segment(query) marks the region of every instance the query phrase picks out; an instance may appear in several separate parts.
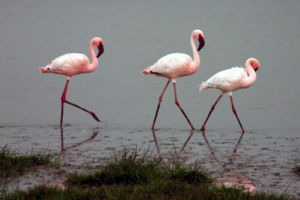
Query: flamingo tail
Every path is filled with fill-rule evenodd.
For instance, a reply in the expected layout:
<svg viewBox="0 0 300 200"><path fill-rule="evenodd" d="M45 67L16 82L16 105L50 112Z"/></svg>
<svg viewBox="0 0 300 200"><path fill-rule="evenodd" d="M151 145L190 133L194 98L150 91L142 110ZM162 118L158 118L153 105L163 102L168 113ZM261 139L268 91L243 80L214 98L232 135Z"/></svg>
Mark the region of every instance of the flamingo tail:
<svg viewBox="0 0 300 200"><path fill-rule="evenodd" d="M208 88L212 88L211 87L207 82L202 82L200 85L200 89L199 87L200 92Z"/></svg>
<svg viewBox="0 0 300 200"><path fill-rule="evenodd" d="M144 75L150 74L151 72L150 67L148 67L141 73Z"/></svg>

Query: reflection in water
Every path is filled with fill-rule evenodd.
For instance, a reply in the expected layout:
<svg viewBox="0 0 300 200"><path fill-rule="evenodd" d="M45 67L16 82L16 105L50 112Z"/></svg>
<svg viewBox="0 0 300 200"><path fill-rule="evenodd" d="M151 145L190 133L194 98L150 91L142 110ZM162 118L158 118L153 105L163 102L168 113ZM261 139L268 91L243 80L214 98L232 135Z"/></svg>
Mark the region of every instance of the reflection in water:
<svg viewBox="0 0 300 200"><path fill-rule="evenodd" d="M156 130L152 129L152 133L156 147L157 147L157 152L160 160L162 160L162 158L159 145L157 140L155 131ZM191 138L192 138L193 134L193 130L190 130L190 133L188 137L185 142L180 149L180 152L179 150L178 155L182 152L187 145Z"/></svg>
<svg viewBox="0 0 300 200"><path fill-rule="evenodd" d="M228 171L228 166L224 161L223 165L218 159L213 149L208 141L206 137L205 130L202 130L202 135L206 143L213 158L220 167L221 168L217 171L224 171L221 178L217 178L218 182L223 185L227 187L243 187L246 192L254 192L256 191L256 187L252 181L247 177L244 175L236 174L231 167L229 170L229 172L225 172ZM233 164L233 155L236 153L244 134L243 130L242 132L239 139L234 148L228 159L228 163Z"/></svg>
<svg viewBox="0 0 300 200"><path fill-rule="evenodd" d="M96 128L93 130L93 134L88 138L80 142L72 144L71 146L65 148L64 145L64 138L62 133L61 142L61 151L62 153L72 148L77 147L83 144L92 140L97 136L99 132L98 128ZM62 132L62 128L61 126L61 130Z"/></svg>
<svg viewBox="0 0 300 200"><path fill-rule="evenodd" d="M62 153L64 150L64 137L63 130L63 126L60 126L61 138L61 149Z"/></svg>
<svg viewBox="0 0 300 200"><path fill-rule="evenodd" d="M235 146L235 147L231 156L235 153L236 153L237 150L244 135L244 132L242 131L239 139ZM213 153L212 150L211 146L206 137L205 130L200 131L202 132L202 135L209 148L211 152L212 153Z"/></svg>
<svg viewBox="0 0 300 200"><path fill-rule="evenodd" d="M233 153L236 153L238 147L244 135L244 130L241 134L239 139L233 151Z"/></svg>

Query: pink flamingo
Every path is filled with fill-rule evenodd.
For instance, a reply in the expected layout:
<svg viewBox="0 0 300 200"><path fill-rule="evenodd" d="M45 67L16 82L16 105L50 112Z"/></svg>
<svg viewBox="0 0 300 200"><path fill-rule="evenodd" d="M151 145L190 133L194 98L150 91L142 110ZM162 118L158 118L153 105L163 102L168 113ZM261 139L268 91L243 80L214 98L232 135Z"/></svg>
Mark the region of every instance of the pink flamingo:
<svg viewBox="0 0 300 200"><path fill-rule="evenodd" d="M260 64L258 60L254 58L248 58L245 63L245 68L237 67L233 67L233 68L218 72L206 81L200 84L200 91L209 88L215 88L221 90L221 94L213 105L203 125L202 126L201 130L204 130L206 123L219 100L220 100L224 93L229 93L231 103L233 112L241 128L242 132L244 132L244 129L237 114L233 101L232 96L232 92L236 90L250 87L256 80L256 72L260 68Z"/></svg>
<svg viewBox="0 0 300 200"><path fill-rule="evenodd" d="M194 60L187 54L177 53L169 54L159 59L156 63L151 66L146 68L142 73L145 75L150 74L163 77L168 78L168 80L159 98L158 104L155 115L152 125L152 129L154 129L155 124L158 113L163 96L171 80L172 80L174 88L175 103L181 111L184 116L192 129L195 129L184 111L180 105L177 98L176 89L176 78L179 77L194 74L197 70L200 64L200 58L198 52L205 44L204 36L202 30L193 30L190 37L190 41L192 48ZM196 48L194 39L197 38L199 42L198 50Z"/></svg>
<svg viewBox="0 0 300 200"><path fill-rule="evenodd" d="M60 126L62 130L63 121L64 103L71 105L80 109L90 114L96 121L100 122L99 118L97 117L95 113L88 110L66 100L66 97L69 81L72 76L77 74L93 72L97 68L98 64L97 58L104 52L104 48L102 40L100 37L94 37L90 42L90 50L92 58L92 63L90 63L88 58L86 55L78 53L71 53L60 56L55 59L49 64L44 67L41 67L40 70L41 73L48 73L61 74L66 75L67 79L64 90L61 97L61 111ZM94 45L98 47L99 53L98 51L97 57L94 49Z"/></svg>

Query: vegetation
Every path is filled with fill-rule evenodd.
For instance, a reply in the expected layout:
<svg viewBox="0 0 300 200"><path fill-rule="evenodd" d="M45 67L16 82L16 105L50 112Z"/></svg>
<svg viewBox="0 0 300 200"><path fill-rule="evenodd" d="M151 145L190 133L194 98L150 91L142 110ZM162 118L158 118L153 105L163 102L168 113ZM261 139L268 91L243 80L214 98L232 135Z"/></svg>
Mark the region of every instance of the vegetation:
<svg viewBox="0 0 300 200"><path fill-rule="evenodd" d="M172 181L168 181L160 182L156 184L126 185L122 184L112 185L105 185L98 187L89 188L75 187L71 187L64 190L57 187L37 186L34 188L27 191L19 191L2 197L3 200L37 200L42 199L47 200L58 199L62 200L77 199L87 199L85 200L94 199L147 199L187 199L210 200L210 199L217 200L287 200L288 198L283 196L260 194L251 194L243 192L241 189L235 188L216 187L212 185L208 186L191 185L187 183L183 183L179 181Z"/></svg>
<svg viewBox="0 0 300 200"><path fill-rule="evenodd" d="M9 200L16 199L20 200L55 199L65 200L70 199L141 199L190 199L207 200L211 199L218 200L288 200L288 197L281 195L264 194L262 193L252 194L244 192L242 188L229 188L216 186L211 178L205 173L195 168L188 168L178 164L171 166L164 166L160 161L153 159L148 160L146 157L139 157L136 152L130 153L125 150L120 158L117 158L113 161L108 163L97 171L92 173L79 175L75 174L69 175L65 183L66 188L52 187L44 185L37 186L26 191L18 191L8 194L0 195L0 200Z"/></svg>
<svg viewBox="0 0 300 200"><path fill-rule="evenodd" d="M6 147L5 147L0 150L0 180L3 179L11 177L17 177L24 174L27 171L33 168L34 167L44 165L55 165L55 162L52 161L53 157L50 153L46 154L33 154L33 153L29 155L17 155L16 152L12 152Z"/></svg>
<svg viewBox="0 0 300 200"><path fill-rule="evenodd" d="M300 175L300 165L295 166L292 170L292 171L298 175Z"/></svg>
<svg viewBox="0 0 300 200"><path fill-rule="evenodd" d="M150 160L146 160L145 158L139 158L136 152L130 154L125 150L120 158L112 162L107 163L101 170L94 173L89 174L85 175L79 175L75 174L68 176L66 184L70 186L91 186L112 185L116 184L133 185L149 184L164 181L169 181L174 180L191 184L198 184L211 183L212 181L207 174L201 171L194 169L188 169L182 166L166 167L161 166L158 161L154 159Z"/></svg>

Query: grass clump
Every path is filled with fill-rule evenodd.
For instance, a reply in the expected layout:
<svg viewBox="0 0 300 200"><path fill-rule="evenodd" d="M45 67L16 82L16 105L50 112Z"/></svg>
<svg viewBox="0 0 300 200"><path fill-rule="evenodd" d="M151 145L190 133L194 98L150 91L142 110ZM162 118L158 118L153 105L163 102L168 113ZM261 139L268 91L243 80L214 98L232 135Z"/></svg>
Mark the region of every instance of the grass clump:
<svg viewBox="0 0 300 200"><path fill-rule="evenodd" d="M295 166L292 170L292 171L298 175L300 175L300 165Z"/></svg>
<svg viewBox="0 0 300 200"><path fill-rule="evenodd" d="M172 179L177 180L181 182L185 182L189 184L196 184L207 183L211 183L212 181L212 180L205 172L195 169L189 169L185 167L181 166L176 166L176 168L175 169L170 171L169 178Z"/></svg>
<svg viewBox="0 0 300 200"><path fill-rule="evenodd" d="M16 177L22 175L28 170L31 168L38 166L45 165L55 165L55 162L52 161L53 157L50 153L43 155L45 154L33 154L33 153L29 155L18 155L14 152L10 151L6 146L0 150L0 178L2 179L12 177Z"/></svg>
<svg viewBox="0 0 300 200"><path fill-rule="evenodd" d="M94 186L118 184L126 184L124 185L133 184L140 184L147 183L152 178L159 175L159 169L157 164L155 164L155 161L151 161L147 162L144 158L139 158L136 152L129 154L127 150L124 150L122 156L119 158L116 157L114 161L107 163L102 169L102 170L91 174L83 175L78 175L74 174L69 176L65 184L72 185L79 185Z"/></svg>
<svg viewBox="0 0 300 200"><path fill-rule="evenodd" d="M282 195L266 194L262 193L252 194L244 192L242 189L236 188L217 187L213 185L205 185L201 186L197 185L191 185L177 181L169 180L165 182L160 182L157 184L127 185L120 184L112 185L103 185L99 187L70 187L64 190L57 187L51 187L43 185L41 186L37 186L27 191L18 191L13 193L0 196L0 200L37 200L41 199L48 200L56 199L65 200L79 200L83 199L87 200L94 199L140 199L144 200L149 199L161 199L159 200L167 199L214 200L289 200L289 198Z"/></svg>
<svg viewBox="0 0 300 200"><path fill-rule="evenodd" d="M198 170L189 170L188 168L181 166L176 166L173 168L164 166L160 166L158 161L154 159L150 160L145 159L138 156L136 152L130 154L127 150L124 150L120 158L116 157L114 161L110 162L99 171L94 173L90 174L79 175L75 174L68 176L66 183L67 185L96 186L106 185L121 184L127 185L142 184L147 184L156 182L160 181L173 180L177 180L182 182L186 182L190 184L195 184L208 183L212 182L208 175Z"/></svg>

